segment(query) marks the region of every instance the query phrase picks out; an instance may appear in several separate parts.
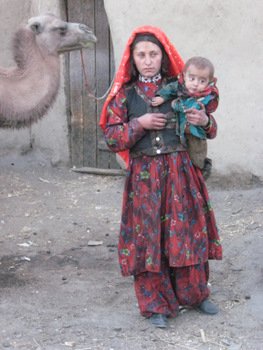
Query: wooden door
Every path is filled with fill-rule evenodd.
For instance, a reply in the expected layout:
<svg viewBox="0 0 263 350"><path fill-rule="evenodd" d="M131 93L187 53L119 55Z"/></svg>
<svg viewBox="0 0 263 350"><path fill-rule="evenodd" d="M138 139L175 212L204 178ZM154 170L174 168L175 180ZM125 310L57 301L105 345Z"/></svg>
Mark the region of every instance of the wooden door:
<svg viewBox="0 0 263 350"><path fill-rule="evenodd" d="M85 82L80 51L72 52L68 55L67 66L68 75L67 84L67 97L70 151L71 155L71 165L77 167L88 167L112 169L120 168L116 160L115 154L109 151L104 141L102 133L98 124L102 106L105 99L97 101L88 95L88 91L97 96L103 96L110 85L114 72L114 60L109 27L107 18L103 3L103 0L67 0L66 6L68 21L84 23L91 27L99 41L95 45L88 49L82 50L82 55L88 82L88 90Z"/></svg>

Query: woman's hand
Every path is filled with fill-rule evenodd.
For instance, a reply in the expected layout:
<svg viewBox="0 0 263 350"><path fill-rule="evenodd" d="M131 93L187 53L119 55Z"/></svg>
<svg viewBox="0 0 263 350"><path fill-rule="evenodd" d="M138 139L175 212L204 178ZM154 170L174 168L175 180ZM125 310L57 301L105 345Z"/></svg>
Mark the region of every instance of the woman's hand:
<svg viewBox="0 0 263 350"><path fill-rule="evenodd" d="M167 121L164 114L160 113L147 113L138 118L138 120L143 127L144 129L153 130L160 130L164 128L166 124Z"/></svg>
<svg viewBox="0 0 263 350"><path fill-rule="evenodd" d="M209 118L206 113L203 104L201 110L198 110L194 108L192 108L185 110L186 115L187 119L188 122L193 125L196 125L206 127L209 122Z"/></svg>

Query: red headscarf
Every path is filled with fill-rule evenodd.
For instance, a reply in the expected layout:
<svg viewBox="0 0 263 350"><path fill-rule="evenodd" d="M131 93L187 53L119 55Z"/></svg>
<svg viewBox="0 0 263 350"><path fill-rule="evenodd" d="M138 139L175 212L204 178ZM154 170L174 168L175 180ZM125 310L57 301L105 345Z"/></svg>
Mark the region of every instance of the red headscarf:
<svg viewBox="0 0 263 350"><path fill-rule="evenodd" d="M182 71L184 64L182 59L175 48L169 40L164 32L157 27L149 26L143 26L134 30L131 35L129 39L125 48L123 56L118 70L116 73L113 85L102 108L101 116L99 126L104 130L106 126L107 118L107 108L110 102L119 91L125 83L127 83L130 79L130 58L131 52L130 48L137 34L145 33L149 33L155 36L160 42L163 46L168 56L170 62L169 67L168 76L176 76ZM124 151L119 153L126 163L128 163L128 151Z"/></svg>

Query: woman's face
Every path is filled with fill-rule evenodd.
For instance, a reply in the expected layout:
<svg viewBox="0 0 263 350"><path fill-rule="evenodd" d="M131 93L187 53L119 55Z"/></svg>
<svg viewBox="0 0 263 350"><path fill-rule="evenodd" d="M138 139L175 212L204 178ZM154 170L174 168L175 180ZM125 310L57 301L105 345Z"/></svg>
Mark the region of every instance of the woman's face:
<svg viewBox="0 0 263 350"><path fill-rule="evenodd" d="M133 51L133 56L134 62L140 74L141 75L149 78L154 76L159 73L161 69L162 59L162 52L158 45L148 41L142 41L137 43Z"/></svg>

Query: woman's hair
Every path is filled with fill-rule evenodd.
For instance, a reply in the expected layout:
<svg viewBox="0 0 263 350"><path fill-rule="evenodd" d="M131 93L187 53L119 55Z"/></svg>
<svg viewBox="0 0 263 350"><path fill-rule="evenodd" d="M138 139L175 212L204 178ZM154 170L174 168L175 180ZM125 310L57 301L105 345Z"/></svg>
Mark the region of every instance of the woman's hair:
<svg viewBox="0 0 263 350"><path fill-rule="evenodd" d="M140 42L146 41L147 42L151 42L155 44L160 48L162 52L162 56L161 73L162 77L167 77L169 64L169 59L167 54L162 44L161 43L153 34L149 33L139 33L141 34L137 34L133 42L130 47L130 53L131 51L130 60L130 78L131 76L130 82L137 80L139 73L136 67L133 57L133 52L135 48L136 45Z"/></svg>
<svg viewBox="0 0 263 350"><path fill-rule="evenodd" d="M199 69L203 69L208 68L209 70L209 77L211 81L214 77L214 67L211 61L206 58L198 56L194 56L196 57L193 57L188 60L187 61L184 66L183 70L184 74L191 64L192 65Z"/></svg>

